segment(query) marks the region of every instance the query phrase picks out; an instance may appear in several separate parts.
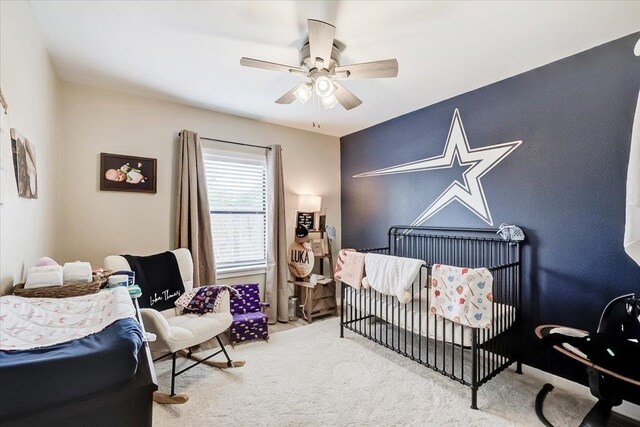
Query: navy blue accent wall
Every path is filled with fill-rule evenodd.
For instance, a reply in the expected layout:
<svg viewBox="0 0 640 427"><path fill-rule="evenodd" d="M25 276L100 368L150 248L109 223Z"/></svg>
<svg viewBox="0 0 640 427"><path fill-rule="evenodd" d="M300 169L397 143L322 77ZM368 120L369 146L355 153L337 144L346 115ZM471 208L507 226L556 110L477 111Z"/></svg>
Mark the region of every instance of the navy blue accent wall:
<svg viewBox="0 0 640 427"><path fill-rule="evenodd" d="M427 107L341 138L342 212L342 246L355 248L386 246L386 231L391 224L409 224L435 200L454 179L461 179L462 168L363 178L351 178L356 174L442 154L454 110L458 107L471 149L520 139L524 143L481 179L495 226L501 223L517 224L525 230L528 240L524 253L523 285L524 293L524 363L583 382L582 369L573 369L570 364L548 366L533 334L536 324L553 323L594 330L604 305L615 296L630 291L640 291L640 267L625 254L623 247L626 175L633 119L640 82L640 58L633 55L634 45L640 36L639 32L519 75ZM455 201L428 220L424 225L462 227L487 227L486 223Z"/></svg>

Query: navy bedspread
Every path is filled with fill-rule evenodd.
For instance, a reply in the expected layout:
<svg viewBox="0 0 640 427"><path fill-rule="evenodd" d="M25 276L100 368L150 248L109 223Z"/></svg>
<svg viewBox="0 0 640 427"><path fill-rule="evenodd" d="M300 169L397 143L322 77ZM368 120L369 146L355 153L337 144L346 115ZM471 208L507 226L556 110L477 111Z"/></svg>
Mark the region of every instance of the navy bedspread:
<svg viewBox="0 0 640 427"><path fill-rule="evenodd" d="M142 329L135 319L124 319L115 322L101 332L76 340L40 349L21 351L0 351L0 418L12 417L46 408L102 390L133 378L138 365L138 354L143 342Z"/></svg>

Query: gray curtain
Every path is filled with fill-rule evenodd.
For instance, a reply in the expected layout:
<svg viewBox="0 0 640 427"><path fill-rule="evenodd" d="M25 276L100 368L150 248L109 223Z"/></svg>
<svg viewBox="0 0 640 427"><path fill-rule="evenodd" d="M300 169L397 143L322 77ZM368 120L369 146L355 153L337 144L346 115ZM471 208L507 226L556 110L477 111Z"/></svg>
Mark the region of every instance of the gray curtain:
<svg viewBox="0 0 640 427"><path fill-rule="evenodd" d="M288 283L288 276L286 238L285 204L282 163L282 150L280 145L272 145L267 152L267 262L266 285L266 301L270 303L270 307L268 311L269 323L273 323L277 321L288 322L288 299L291 293L290 287Z"/></svg>
<svg viewBox="0 0 640 427"><path fill-rule="evenodd" d="M182 130L180 139L178 171L178 188L176 214L175 241L177 247L188 248L191 252L194 264L194 272L193 277L194 287L215 283L216 276L209 207L205 171L202 150L197 132Z"/></svg>

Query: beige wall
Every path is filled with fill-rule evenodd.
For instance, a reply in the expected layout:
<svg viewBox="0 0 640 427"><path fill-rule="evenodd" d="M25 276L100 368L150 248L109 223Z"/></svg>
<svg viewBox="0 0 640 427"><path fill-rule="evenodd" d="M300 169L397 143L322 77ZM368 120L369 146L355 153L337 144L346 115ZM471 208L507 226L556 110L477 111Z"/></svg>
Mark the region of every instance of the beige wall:
<svg viewBox="0 0 640 427"><path fill-rule="evenodd" d="M335 225L340 237L340 167L339 138L332 137L172 103L67 83L61 83L62 120L61 124L62 160L59 166L62 173L62 191L60 195L63 213L58 232L58 249L59 261L86 260L99 267L106 255L123 253L148 254L173 248L172 233L176 180L176 165L177 133L182 129L195 130L203 136L260 145L281 144L283 148L284 175L289 235L293 234L297 194L317 194L323 196L323 207L327 208L328 223ZM116 192L100 192L97 170L100 152L136 155L158 158L158 191L156 195ZM229 282L263 279L253 276L239 280L223 280Z"/></svg>
<svg viewBox="0 0 640 427"><path fill-rule="evenodd" d="M58 82L28 3L4 1L0 3L0 86L9 105L8 114L2 117L2 133L0 137L0 164L3 169L0 184L3 195L0 210L0 293L8 292L12 284L23 280L24 272L41 256L54 254L54 244L59 196L58 178L60 174L59 147L57 136L57 98ZM17 193L9 136L9 128L15 128L35 145L38 176L38 200L18 198Z"/></svg>

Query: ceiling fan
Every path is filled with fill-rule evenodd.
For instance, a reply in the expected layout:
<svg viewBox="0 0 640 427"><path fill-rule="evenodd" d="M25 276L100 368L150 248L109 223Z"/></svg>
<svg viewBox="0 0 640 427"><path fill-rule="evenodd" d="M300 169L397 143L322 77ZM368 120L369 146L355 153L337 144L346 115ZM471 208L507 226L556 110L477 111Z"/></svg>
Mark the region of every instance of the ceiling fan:
<svg viewBox="0 0 640 427"><path fill-rule="evenodd" d="M291 66L265 61L244 57L240 59L240 64L245 66L283 72L306 77L310 80L299 84L287 92L275 102L279 104L290 104L296 99L303 103L307 102L315 92L320 98L325 109L330 109L340 103L347 111L360 105L362 101L336 80L346 80L376 78L387 78L396 77L398 72L398 64L397 59L392 59L340 66L340 52L334 40L335 26L319 20L308 19L308 41L299 52L299 66Z"/></svg>

